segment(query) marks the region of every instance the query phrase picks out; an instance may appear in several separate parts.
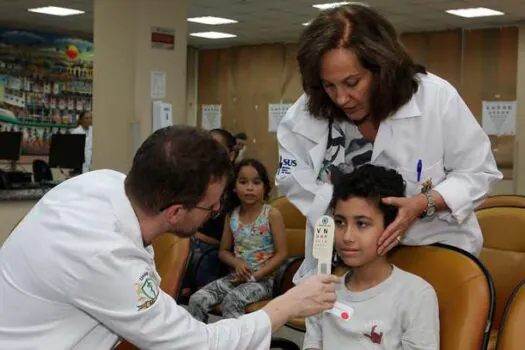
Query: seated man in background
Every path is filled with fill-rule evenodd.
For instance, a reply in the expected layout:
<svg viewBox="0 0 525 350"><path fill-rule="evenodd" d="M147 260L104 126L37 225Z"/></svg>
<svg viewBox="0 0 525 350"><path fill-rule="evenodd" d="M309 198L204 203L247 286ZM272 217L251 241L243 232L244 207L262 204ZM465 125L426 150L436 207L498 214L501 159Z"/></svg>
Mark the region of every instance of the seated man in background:
<svg viewBox="0 0 525 350"><path fill-rule="evenodd" d="M82 169L74 169L72 174L76 175L90 171L92 163L92 113L88 111L83 111L78 115L77 127L71 131L72 134L81 134L86 135L85 144L85 150L84 161Z"/></svg>
<svg viewBox="0 0 525 350"><path fill-rule="evenodd" d="M235 150L236 148L236 154L235 163L239 163L244 158L244 154L247 148L248 140L246 133L242 132L235 134L236 145Z"/></svg>

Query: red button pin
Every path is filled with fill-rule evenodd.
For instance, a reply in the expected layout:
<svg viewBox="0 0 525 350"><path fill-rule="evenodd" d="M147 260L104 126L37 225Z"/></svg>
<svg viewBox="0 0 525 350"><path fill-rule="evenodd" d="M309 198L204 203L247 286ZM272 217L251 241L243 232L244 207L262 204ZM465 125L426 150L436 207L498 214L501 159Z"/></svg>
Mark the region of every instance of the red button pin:
<svg viewBox="0 0 525 350"><path fill-rule="evenodd" d="M349 305L346 305L340 302L336 302L333 308L328 311L330 313L342 320L347 321L352 318L355 312L353 308Z"/></svg>

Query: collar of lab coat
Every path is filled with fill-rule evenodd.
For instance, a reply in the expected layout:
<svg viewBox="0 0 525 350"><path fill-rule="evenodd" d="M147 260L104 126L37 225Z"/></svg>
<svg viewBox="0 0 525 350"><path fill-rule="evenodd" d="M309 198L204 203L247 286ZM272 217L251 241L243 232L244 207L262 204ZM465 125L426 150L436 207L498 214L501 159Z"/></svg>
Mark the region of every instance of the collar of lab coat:
<svg viewBox="0 0 525 350"><path fill-rule="evenodd" d="M396 112L391 115L388 119L403 119L415 117L421 117L422 115L419 107L417 103L415 98L416 94L414 94L410 100L404 105L399 108Z"/></svg>
<svg viewBox="0 0 525 350"><path fill-rule="evenodd" d="M307 102L307 97L304 93L301 98L302 102L298 115L300 119L296 123L293 128L293 132L304 136L316 143L319 143L325 140L328 134L328 122L324 119L316 118L309 114L306 104ZM422 116L421 112L417 103L414 95L406 104L402 106L394 113L386 120L403 119Z"/></svg>
<svg viewBox="0 0 525 350"><path fill-rule="evenodd" d="M317 173L320 170L321 162L318 161L324 157L329 129L328 131L329 124L327 120L313 117L308 113L306 105L307 101L307 96L303 94L297 121L293 128L293 132L302 135L312 141L315 145L307 151ZM422 114L416 100L416 92L406 104L402 106L393 114L381 123L375 141L371 161L374 162L383 151L389 147L393 137L393 124L398 120L422 116Z"/></svg>
<svg viewBox="0 0 525 350"><path fill-rule="evenodd" d="M136 245L141 248L144 248L143 238L138 219L129 199L126 194L123 186L115 189L115 193L111 196L111 202L119 222L119 230L129 236ZM152 252L151 245L145 248L151 254Z"/></svg>
<svg viewBox="0 0 525 350"><path fill-rule="evenodd" d="M374 144L371 162L374 163L383 151L391 147L391 143L394 138L394 134L393 129L395 125L396 121L409 118L421 117L422 115L414 95L406 104L402 106L393 114L382 122L380 124Z"/></svg>
<svg viewBox="0 0 525 350"><path fill-rule="evenodd" d="M313 117L308 111L307 104L308 98L306 94L303 94L300 98L299 105L297 108L295 117L297 121L293 127L293 132L302 135L310 140L315 143L324 143L321 141L325 140L328 135L328 121L324 119Z"/></svg>
<svg viewBox="0 0 525 350"><path fill-rule="evenodd" d="M314 172L318 173L322 164L322 160L324 156L329 132L329 122L325 119L316 118L309 113L306 106L307 98L305 94L301 98L302 102L299 110L296 115L297 121L292 129L294 133L304 136L313 142L312 147L308 149L308 153L311 163L314 167Z"/></svg>
<svg viewBox="0 0 525 350"><path fill-rule="evenodd" d="M389 148L394 136L393 129L396 121L409 118L420 117L422 116L421 112L415 98L415 93L410 100L406 104L402 106L393 114L382 122L380 124L374 144L371 162L374 163L379 156L385 149Z"/></svg>

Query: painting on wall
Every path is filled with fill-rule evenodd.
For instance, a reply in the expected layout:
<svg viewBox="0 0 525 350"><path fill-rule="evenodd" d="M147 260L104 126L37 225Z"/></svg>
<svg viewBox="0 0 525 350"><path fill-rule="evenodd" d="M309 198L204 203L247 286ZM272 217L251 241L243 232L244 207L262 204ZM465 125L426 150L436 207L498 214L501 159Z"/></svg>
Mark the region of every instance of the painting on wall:
<svg viewBox="0 0 525 350"><path fill-rule="evenodd" d="M0 131L23 131L22 155L47 155L49 151L49 143L52 135L58 133L69 133L76 125L79 114L83 111L90 111L92 104L92 84L94 47L91 41L43 33L30 32L0 28Z"/></svg>

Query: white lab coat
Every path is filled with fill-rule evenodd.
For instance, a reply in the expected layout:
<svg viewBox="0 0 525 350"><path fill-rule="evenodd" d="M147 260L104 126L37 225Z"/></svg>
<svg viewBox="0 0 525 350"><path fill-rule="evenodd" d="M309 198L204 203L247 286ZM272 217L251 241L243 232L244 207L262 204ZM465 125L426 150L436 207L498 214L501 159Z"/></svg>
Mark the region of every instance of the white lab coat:
<svg viewBox="0 0 525 350"><path fill-rule="evenodd" d="M435 190L441 194L451 211L440 212L432 219L419 219L409 230L401 242L406 245L426 245L439 242L458 247L476 255L480 252L483 240L479 225L473 212L486 196L494 182L502 178L502 174L498 171L488 138L454 87L444 80L432 74L420 75L421 82L418 91L407 104L381 123L374 144L371 163L396 169L405 179L407 186L407 196L413 196L421 191L421 183L431 177ZM332 196L332 184L320 183L317 179L325 154L328 136L328 121L311 117L306 108L307 97L303 94L289 110L278 127L277 136L279 145L280 165L275 179L280 193L285 195L307 218L305 260L295 277L296 283L317 265L312 255L313 223L326 212ZM417 182L417 161L422 159L421 182Z"/></svg>
<svg viewBox="0 0 525 350"><path fill-rule="evenodd" d="M218 349L269 349L271 334L271 324L268 315L263 311L207 325L194 319L168 295L159 290L160 279L155 269L152 247L144 247L138 220L124 191L124 174L109 170L101 170L87 173L64 182L47 193L34 207L8 238L0 251L0 349L111 349L121 335L142 349Z"/></svg>
<svg viewBox="0 0 525 350"><path fill-rule="evenodd" d="M79 125L78 127L72 130L72 134L82 134L86 135L85 142L85 153L84 157L85 157L82 169L82 173L86 173L87 172L91 169L92 157L92 126L89 127L87 131L81 126Z"/></svg>

